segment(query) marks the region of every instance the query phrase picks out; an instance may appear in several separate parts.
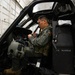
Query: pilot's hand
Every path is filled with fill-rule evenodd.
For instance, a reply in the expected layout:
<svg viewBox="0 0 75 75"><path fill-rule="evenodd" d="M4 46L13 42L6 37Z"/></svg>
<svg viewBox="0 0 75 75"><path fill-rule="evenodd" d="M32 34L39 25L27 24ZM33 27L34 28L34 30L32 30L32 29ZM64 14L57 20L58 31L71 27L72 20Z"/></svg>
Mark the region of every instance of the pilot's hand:
<svg viewBox="0 0 75 75"><path fill-rule="evenodd" d="M38 35L35 33L32 34L34 38L35 37Z"/></svg>
<svg viewBox="0 0 75 75"><path fill-rule="evenodd" d="M32 36L32 34L28 34L28 38L31 38Z"/></svg>

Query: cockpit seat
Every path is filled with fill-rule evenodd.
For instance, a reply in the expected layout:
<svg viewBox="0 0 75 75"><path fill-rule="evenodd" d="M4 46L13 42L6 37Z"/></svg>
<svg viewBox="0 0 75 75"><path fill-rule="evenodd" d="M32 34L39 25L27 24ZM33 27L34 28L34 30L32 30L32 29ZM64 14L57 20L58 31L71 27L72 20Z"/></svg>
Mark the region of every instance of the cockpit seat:
<svg viewBox="0 0 75 75"><path fill-rule="evenodd" d="M73 52L74 48L73 43L72 30L72 25L66 24L64 24L60 26L58 25L52 25L54 26L53 31L53 41L52 39L53 47L53 66L54 70L58 73L62 73L61 74L63 73L66 74L67 73L68 74L73 73L73 68L74 70L73 65Z"/></svg>

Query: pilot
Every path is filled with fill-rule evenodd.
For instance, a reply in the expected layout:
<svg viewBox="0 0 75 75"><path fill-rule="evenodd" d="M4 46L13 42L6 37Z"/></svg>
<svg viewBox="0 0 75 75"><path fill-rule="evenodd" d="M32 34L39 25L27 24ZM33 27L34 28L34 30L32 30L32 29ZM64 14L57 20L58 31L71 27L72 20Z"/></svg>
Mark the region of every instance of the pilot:
<svg viewBox="0 0 75 75"><path fill-rule="evenodd" d="M40 54L43 55L44 57L47 57L48 56L48 51L50 46L50 42L51 42L51 25L49 24L49 21L45 15L42 15L40 17L39 16L37 22L40 28L40 33L37 35L34 33L34 34L28 34L29 42L33 45L34 48L34 50L33 50L34 52L30 52L31 53L31 55L37 55L37 54ZM18 68L17 70L15 70L11 68L11 69L6 69L4 70L5 75L11 75L12 74L12 75L20 75L21 72L21 69L22 67L19 67L20 64L19 64L19 60L16 60L16 62L14 64L16 64L16 66L12 65L12 67ZM27 52L27 51L24 51ZM44 62L45 62L46 60ZM29 51L28 52L29 52ZM26 54L26 53L25 53ZM25 56L26 56L26 55ZM12 63L13 63L13 62Z"/></svg>
<svg viewBox="0 0 75 75"><path fill-rule="evenodd" d="M29 40L34 47L35 49L35 53L41 53L45 56L47 56L48 52L48 48L47 50L48 44L47 46L48 42L51 43L48 41L52 40L50 39L51 33L51 24L50 26L49 21L46 16L42 15L43 16L38 17L37 23L38 23L40 28L40 32L38 36L34 33L33 35L31 34L28 35ZM46 46L46 47L45 48L45 46Z"/></svg>

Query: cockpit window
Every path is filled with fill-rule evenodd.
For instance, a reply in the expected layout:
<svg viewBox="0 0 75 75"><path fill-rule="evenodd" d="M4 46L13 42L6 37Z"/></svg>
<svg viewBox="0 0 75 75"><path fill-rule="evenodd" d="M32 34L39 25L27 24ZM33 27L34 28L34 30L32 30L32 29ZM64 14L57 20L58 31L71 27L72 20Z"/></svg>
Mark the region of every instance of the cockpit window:
<svg viewBox="0 0 75 75"><path fill-rule="evenodd" d="M38 26L38 24L36 24L34 25L29 28L32 32L33 34L35 30ZM39 33L40 28L38 28L36 32L38 35Z"/></svg>
<svg viewBox="0 0 75 75"><path fill-rule="evenodd" d="M72 25L71 20L58 20L58 25L60 25L67 24Z"/></svg>
<svg viewBox="0 0 75 75"><path fill-rule="evenodd" d="M27 13L23 19L22 19L20 23L24 20L26 20L30 17L29 16Z"/></svg>
<svg viewBox="0 0 75 75"><path fill-rule="evenodd" d="M32 21L27 13L25 16L17 26L18 27L23 27L24 28L28 26Z"/></svg>
<svg viewBox="0 0 75 75"><path fill-rule="evenodd" d="M28 21L23 27L24 28L26 28L29 24L33 22L32 20Z"/></svg>
<svg viewBox="0 0 75 75"><path fill-rule="evenodd" d="M33 11L33 13L35 13L42 10L51 10L53 6L54 2L47 2L43 3L40 3L34 6Z"/></svg>

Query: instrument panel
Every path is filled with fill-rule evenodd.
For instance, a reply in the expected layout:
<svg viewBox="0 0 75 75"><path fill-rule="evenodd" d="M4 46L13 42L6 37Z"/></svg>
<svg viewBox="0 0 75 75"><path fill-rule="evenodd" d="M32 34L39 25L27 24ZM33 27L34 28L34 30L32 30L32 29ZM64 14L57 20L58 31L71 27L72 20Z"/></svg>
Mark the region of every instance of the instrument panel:
<svg viewBox="0 0 75 75"><path fill-rule="evenodd" d="M24 44L25 44L25 43L28 39L28 34L31 34L33 32L30 30L28 30L24 28L18 27L17 26L13 32L14 38L17 42Z"/></svg>

